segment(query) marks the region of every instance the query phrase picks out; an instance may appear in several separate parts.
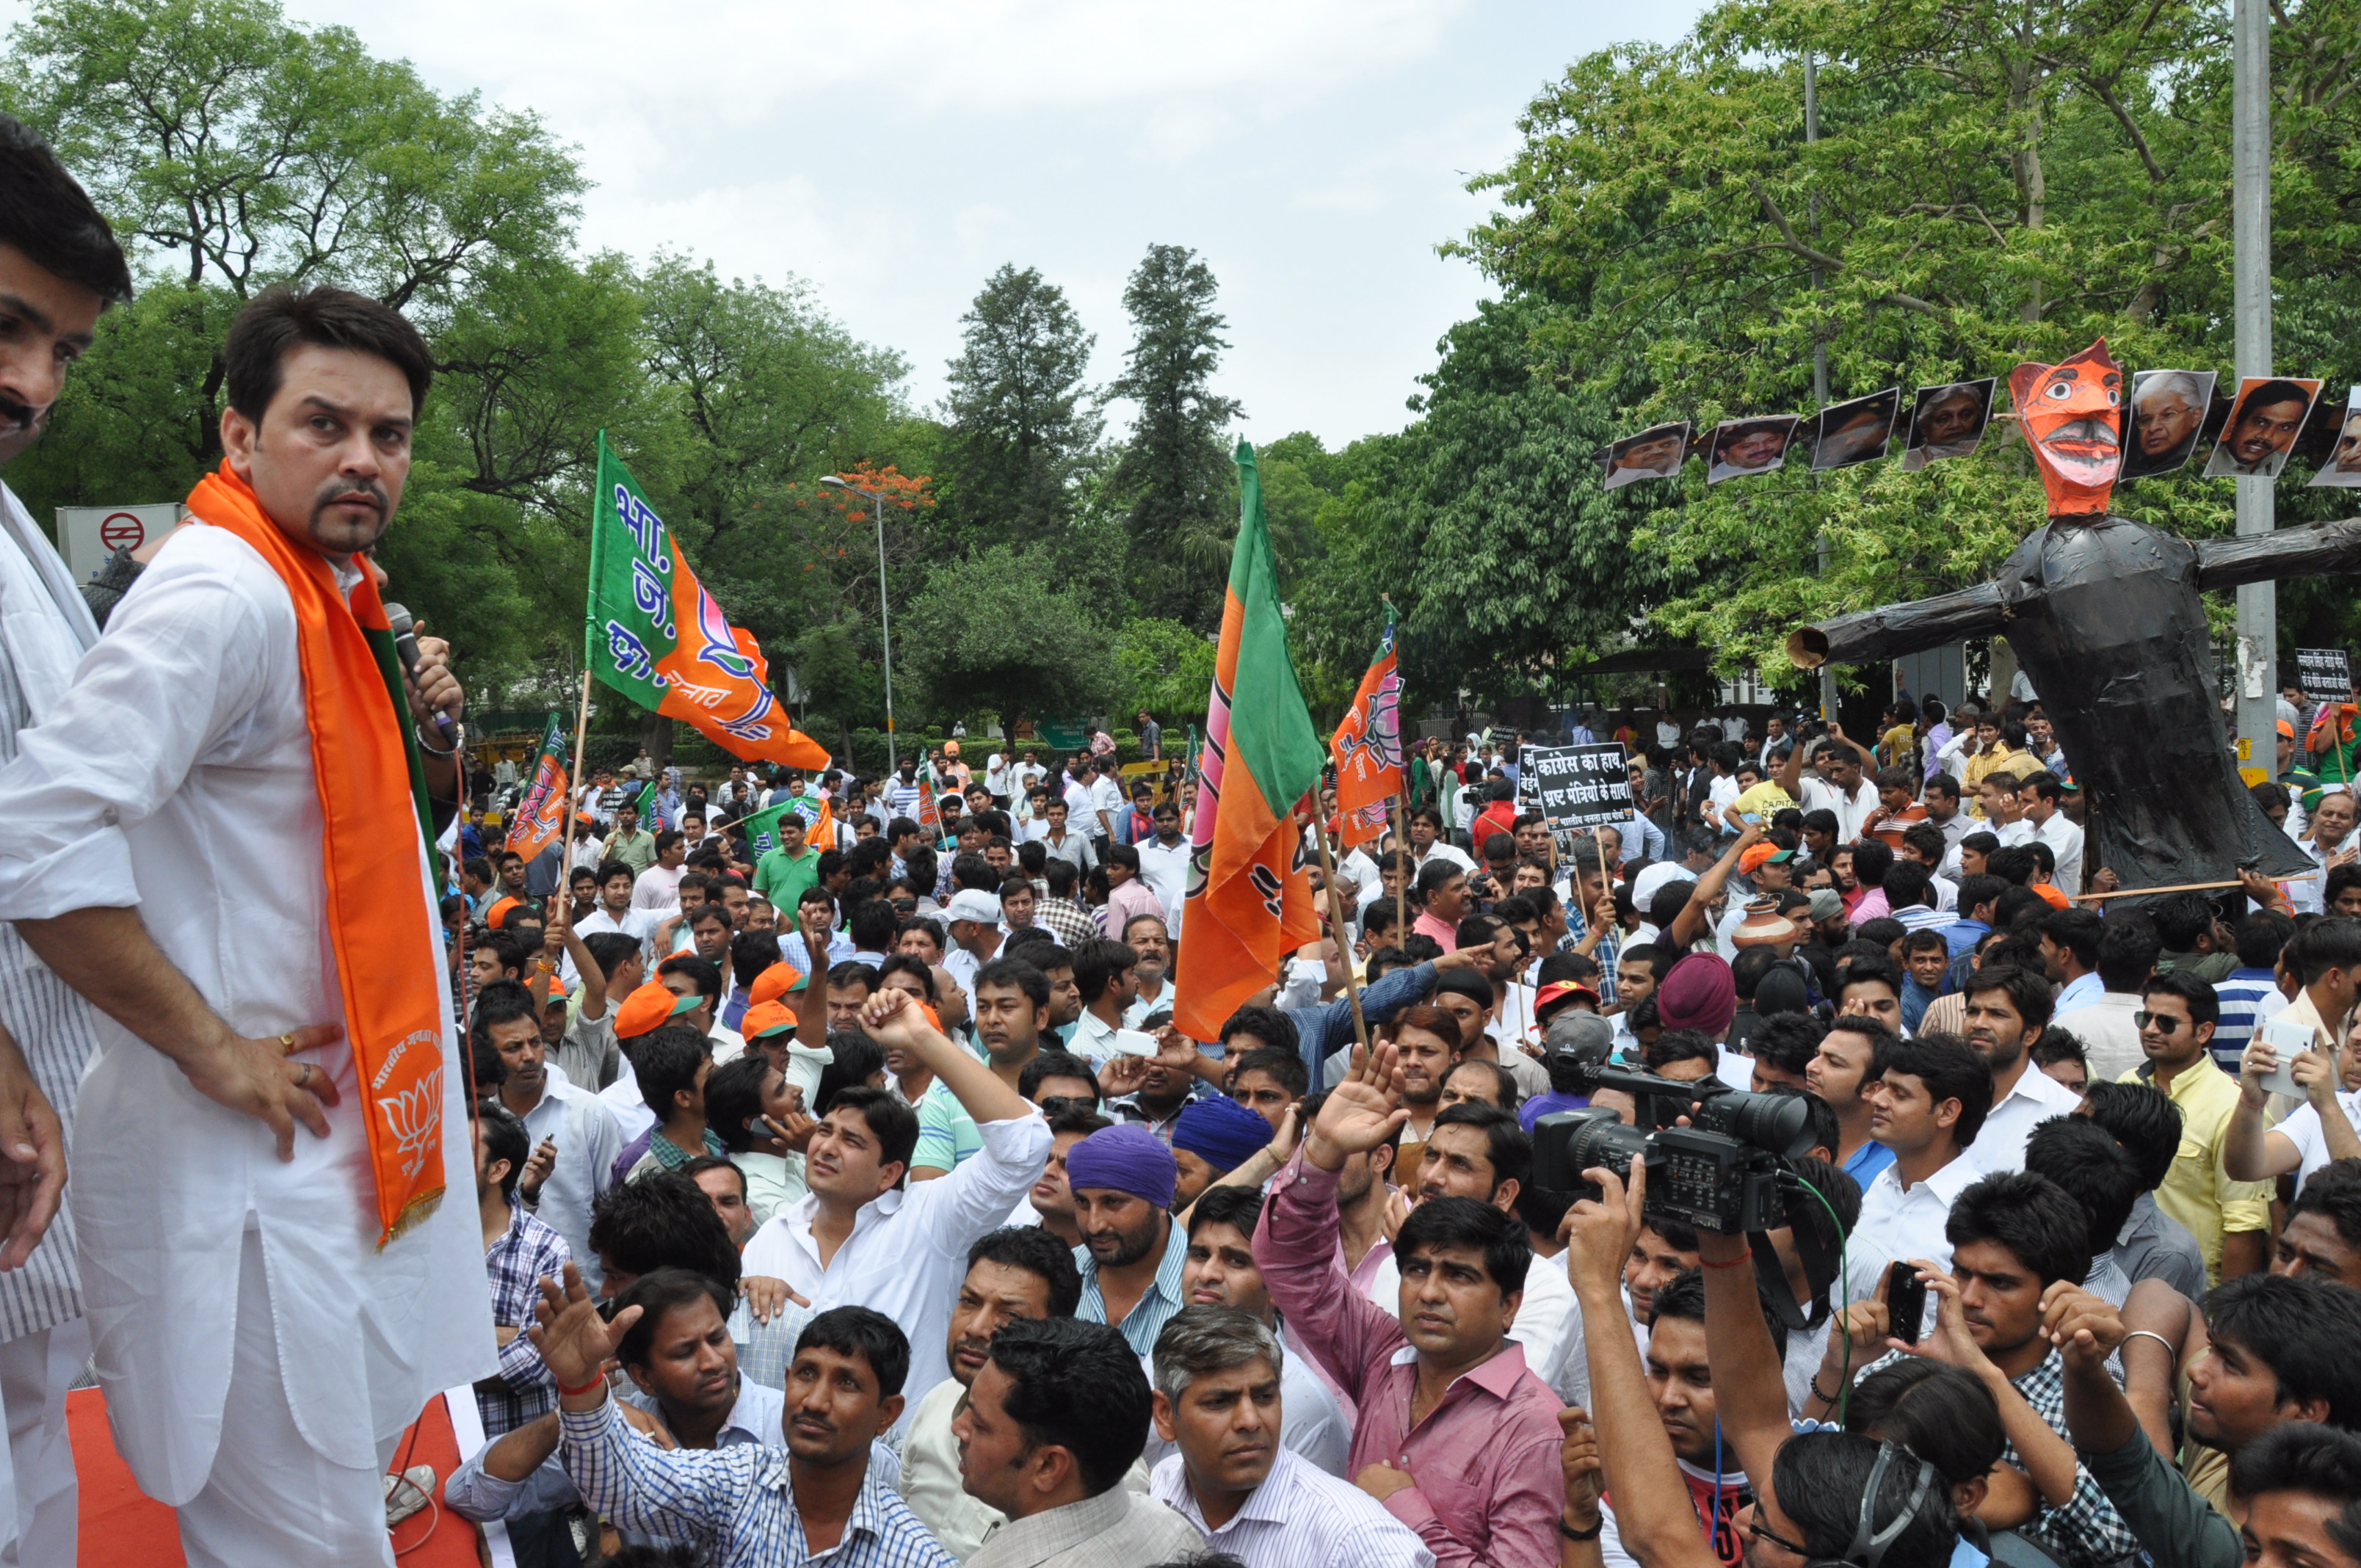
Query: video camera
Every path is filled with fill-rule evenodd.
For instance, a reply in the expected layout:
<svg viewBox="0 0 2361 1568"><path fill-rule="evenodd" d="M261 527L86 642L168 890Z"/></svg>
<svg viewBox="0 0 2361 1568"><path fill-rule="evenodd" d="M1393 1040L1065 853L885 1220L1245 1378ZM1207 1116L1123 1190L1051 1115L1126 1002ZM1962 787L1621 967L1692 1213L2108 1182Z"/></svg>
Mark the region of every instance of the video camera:
<svg viewBox="0 0 2361 1568"><path fill-rule="evenodd" d="M1645 1155L1648 1173L1645 1214L1703 1231L1736 1236L1788 1226L1784 1185L1791 1178L1787 1163L1813 1147L1810 1117L1800 1096L1743 1092L1710 1078L1687 1082L1598 1064L1581 1064L1573 1071L1587 1091L1618 1090L1635 1098L1635 1125L1625 1125L1609 1108L1593 1108L1543 1115L1533 1127L1533 1182L1540 1188L1596 1199L1600 1190L1581 1174L1591 1168L1605 1168L1628 1179L1634 1156Z"/></svg>

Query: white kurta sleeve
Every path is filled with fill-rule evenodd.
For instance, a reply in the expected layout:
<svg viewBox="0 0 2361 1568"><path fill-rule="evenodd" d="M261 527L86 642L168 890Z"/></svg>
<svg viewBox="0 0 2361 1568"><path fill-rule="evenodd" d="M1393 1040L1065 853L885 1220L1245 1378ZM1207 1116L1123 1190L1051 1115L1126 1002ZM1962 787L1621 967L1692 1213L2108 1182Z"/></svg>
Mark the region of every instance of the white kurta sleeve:
<svg viewBox="0 0 2361 1568"><path fill-rule="evenodd" d="M265 636L257 608L223 574L205 565L160 559L116 609L106 634L82 660L68 690L42 722L20 737L17 757L0 772L0 817L11 828L0 841L0 919L40 919L93 906L127 907L141 902L125 830L148 818L176 794L194 763L253 707L263 686Z"/></svg>

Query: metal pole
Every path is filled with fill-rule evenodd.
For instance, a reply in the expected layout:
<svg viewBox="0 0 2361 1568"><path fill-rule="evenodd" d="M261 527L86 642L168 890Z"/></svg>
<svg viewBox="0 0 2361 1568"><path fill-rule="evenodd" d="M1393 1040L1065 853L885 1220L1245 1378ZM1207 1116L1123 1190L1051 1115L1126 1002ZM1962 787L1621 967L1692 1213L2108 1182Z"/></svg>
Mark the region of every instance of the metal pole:
<svg viewBox="0 0 2361 1568"><path fill-rule="evenodd" d="M2270 284L2270 21L2267 0L2234 0L2234 283L2236 369L2241 378L2269 376L2272 358L2272 306ZM2267 580L2236 589L2237 630L2235 709L2238 735L2249 743L2246 766L2261 769L2264 778L2276 778L2277 650L2275 584ZM2235 478L2237 535L2269 535L2275 528L2272 480L2261 477Z"/></svg>
<svg viewBox="0 0 2361 1568"><path fill-rule="evenodd" d="M883 493L873 492L880 566L880 610L889 763L889 773L898 773L891 671L890 622L886 594L886 559L883 529Z"/></svg>
<svg viewBox="0 0 2361 1568"><path fill-rule="evenodd" d="M1807 49L1804 59L1805 134L1807 146L1817 142L1817 51ZM1816 326L1813 356L1815 410L1825 410L1828 398L1827 345ZM1824 663L1818 672L1820 717L1824 723L1835 723L1839 698L1837 680L1833 665ZM1824 577L1829 567L1830 551L1824 532L1816 541L1817 573ZM1811 232L1817 237L1816 191L1807 197ZM1817 294L1823 282L1819 268L1811 269L1812 285Z"/></svg>

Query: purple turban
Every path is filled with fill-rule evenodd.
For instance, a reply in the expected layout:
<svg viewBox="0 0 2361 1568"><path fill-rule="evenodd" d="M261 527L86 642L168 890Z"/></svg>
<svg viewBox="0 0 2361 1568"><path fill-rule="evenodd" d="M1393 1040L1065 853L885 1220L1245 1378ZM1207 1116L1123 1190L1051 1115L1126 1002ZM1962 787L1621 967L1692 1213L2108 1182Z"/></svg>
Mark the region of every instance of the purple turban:
<svg viewBox="0 0 2361 1568"><path fill-rule="evenodd" d="M1138 1125L1126 1124L1101 1129L1078 1142L1068 1152L1065 1169L1071 1190L1106 1189L1131 1193L1157 1207L1171 1208L1177 1179L1177 1168L1171 1151L1151 1133Z"/></svg>
<svg viewBox="0 0 2361 1568"><path fill-rule="evenodd" d="M1667 1029L1696 1030L1713 1037L1725 1034L1734 1020L1736 1005L1734 981L1729 963L1711 953L1693 953L1675 963L1659 984L1655 994L1660 1019Z"/></svg>
<svg viewBox="0 0 2361 1568"><path fill-rule="evenodd" d="M1173 1149L1191 1152L1222 1174L1232 1170L1270 1143L1273 1135L1270 1124L1257 1113L1224 1095L1193 1099L1180 1115L1173 1131Z"/></svg>

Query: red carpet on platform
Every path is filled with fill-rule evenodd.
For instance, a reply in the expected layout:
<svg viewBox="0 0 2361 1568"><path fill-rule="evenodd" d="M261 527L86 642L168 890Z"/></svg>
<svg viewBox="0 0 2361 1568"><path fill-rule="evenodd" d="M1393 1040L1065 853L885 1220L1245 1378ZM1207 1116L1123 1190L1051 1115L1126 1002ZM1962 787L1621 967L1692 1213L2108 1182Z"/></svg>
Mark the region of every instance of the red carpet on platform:
<svg viewBox="0 0 2361 1568"><path fill-rule="evenodd" d="M93 1388L69 1394L68 1411L80 1481L80 1560L85 1568L183 1568L173 1510L142 1495L113 1443L102 1392ZM437 1481L437 1505L405 1520L394 1533L394 1548L401 1568L475 1568L479 1561L475 1527L441 1510ZM403 1468L421 1464L433 1464L439 1478L447 1478L459 1463L451 1424L443 1398L437 1396L406 1436L396 1463Z"/></svg>

